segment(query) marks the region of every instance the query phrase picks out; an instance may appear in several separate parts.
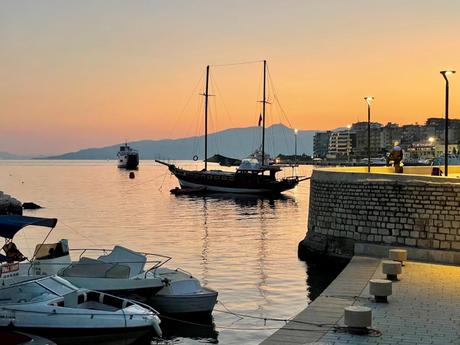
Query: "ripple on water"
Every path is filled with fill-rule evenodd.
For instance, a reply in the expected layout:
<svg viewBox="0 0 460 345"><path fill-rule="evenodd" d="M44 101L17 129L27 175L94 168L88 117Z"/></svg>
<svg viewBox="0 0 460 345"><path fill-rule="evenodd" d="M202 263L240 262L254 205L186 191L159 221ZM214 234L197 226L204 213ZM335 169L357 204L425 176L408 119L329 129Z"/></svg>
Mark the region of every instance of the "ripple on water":
<svg viewBox="0 0 460 345"><path fill-rule="evenodd" d="M114 162L87 162L31 161L25 162L0 162L0 177L4 191L24 201L34 201L47 208L27 213L32 215L58 217L60 222L49 240L69 238L71 247L109 247L120 244L136 250L165 254L174 257L169 266L179 266L191 272L209 286L219 291L219 299L233 311L265 317L292 317L308 303L308 290L305 264L297 259L297 244L305 235L309 188L309 182L300 184L296 189L279 198L272 199L242 196L217 195L209 196L172 196L168 190L178 185L176 180L168 175L165 167L142 161L135 179L129 179L126 171L117 169ZM257 344L281 325L270 321L265 327L263 321L237 317L217 311L213 314L220 344ZM168 332L175 344L216 343L216 333L175 325ZM18 235L18 244L26 247L31 251L35 244L44 238L42 229L34 229ZM310 175L311 167L302 167L301 175ZM215 309L225 310L220 303Z"/></svg>

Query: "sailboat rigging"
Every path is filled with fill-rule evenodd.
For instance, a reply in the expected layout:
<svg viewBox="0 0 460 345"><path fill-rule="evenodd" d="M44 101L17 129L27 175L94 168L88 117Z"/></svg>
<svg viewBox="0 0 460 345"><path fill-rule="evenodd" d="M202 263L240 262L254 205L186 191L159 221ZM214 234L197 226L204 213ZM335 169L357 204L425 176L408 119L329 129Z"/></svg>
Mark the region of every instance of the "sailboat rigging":
<svg viewBox="0 0 460 345"><path fill-rule="evenodd" d="M276 179L276 173L281 172L281 166L270 165L268 158L265 153L265 126L266 104L269 103L266 98L267 61L263 60L263 81L262 108L261 118L262 126L262 134L261 153L260 158L257 152L249 158L243 159L235 172L230 172L218 170L208 170L208 108L209 86L210 66L206 66L206 73L205 90L202 95L205 97L205 107L204 111L205 128L204 169L200 171L180 169L173 164L171 164L158 160L156 162L167 166L171 172L179 181L181 188L211 192L222 192L252 194L277 194L296 187L299 182L303 180L297 176L285 177L281 179Z"/></svg>

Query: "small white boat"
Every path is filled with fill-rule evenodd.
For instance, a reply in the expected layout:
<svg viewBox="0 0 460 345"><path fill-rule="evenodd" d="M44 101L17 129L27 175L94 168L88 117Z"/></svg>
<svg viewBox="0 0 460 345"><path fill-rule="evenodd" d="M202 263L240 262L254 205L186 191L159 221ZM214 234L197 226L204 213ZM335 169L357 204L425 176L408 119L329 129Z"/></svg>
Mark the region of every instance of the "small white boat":
<svg viewBox="0 0 460 345"><path fill-rule="evenodd" d="M153 262L148 260L148 256L153 254L135 252L121 246L116 246L111 250L103 250L108 255L102 255L94 259L83 257L78 261L59 271L58 274L78 286L104 291L120 296L128 297L150 305L162 313L171 314L185 313L198 314L210 314L216 304L218 293L211 289L201 286L200 282L189 273L178 268L174 270L162 266L172 258L156 255L158 257L167 259L156 263L152 267L145 269L146 262ZM83 250L86 253L98 250L96 249Z"/></svg>
<svg viewBox="0 0 460 345"><path fill-rule="evenodd" d="M79 335L83 333L94 334L129 333L127 332L145 333L154 329L159 336L161 336L160 321L155 310L145 308L131 301L103 293L75 287L66 280L56 276L34 278L20 277L3 279L0 290L0 327L7 327L22 331L33 333L50 333L54 332Z"/></svg>
<svg viewBox="0 0 460 345"><path fill-rule="evenodd" d="M217 291L201 286L200 282L190 274L180 269L173 270L161 267L154 272L163 279L165 283L165 287L161 289L158 293L150 297L147 303L152 306L161 313L174 314L210 314L216 304L218 295Z"/></svg>
<svg viewBox="0 0 460 345"><path fill-rule="evenodd" d="M172 258L163 255L137 252L121 246L116 246L112 249L79 249L69 250L67 240L62 240L56 243L37 245L32 259L28 262L18 262L23 256L13 244L11 240L18 231L28 225L34 225L54 228L58 219L17 216L0 216L0 236L9 239L10 249L6 256L0 257L0 261L7 261L0 266L2 277L58 275L64 278L76 286L108 293L148 304L162 312L170 314L185 313L210 314L216 304L218 293L211 289L201 286L199 280L181 269L170 269L163 266ZM75 256L80 260L72 262L70 252L79 254Z"/></svg>

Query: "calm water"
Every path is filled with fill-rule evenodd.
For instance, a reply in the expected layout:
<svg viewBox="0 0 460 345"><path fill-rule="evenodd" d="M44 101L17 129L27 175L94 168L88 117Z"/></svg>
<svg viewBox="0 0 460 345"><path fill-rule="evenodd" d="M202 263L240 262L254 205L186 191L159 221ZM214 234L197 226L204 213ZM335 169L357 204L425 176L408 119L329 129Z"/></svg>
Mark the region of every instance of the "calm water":
<svg viewBox="0 0 460 345"><path fill-rule="evenodd" d="M168 190L178 185L177 180L167 172L167 168L148 161L142 161L134 179L129 179L127 171L118 169L113 161L0 161L0 189L22 201L33 201L46 208L35 211L26 211L27 215L56 217L60 220L49 241L67 238L72 248L109 248L117 243L135 250L164 254L174 257L167 267L180 267L193 273L205 285L217 290L222 304L217 305L212 320L196 321L207 325L201 326L182 324L163 324L168 343L185 344L217 343L222 344L257 344L283 324L239 317L221 312L227 308L235 312L264 317L291 318L308 304L311 290L319 288L324 277L320 274L317 280L312 276L307 280L307 265L297 259L297 244L305 236L308 206L309 182L303 182L295 189L276 199L236 196L172 196ZM46 230L31 227L18 233L16 240L21 249L30 256L36 243L43 240ZM300 174L310 176L312 167L300 167ZM201 168L199 164L181 161L180 166Z"/></svg>

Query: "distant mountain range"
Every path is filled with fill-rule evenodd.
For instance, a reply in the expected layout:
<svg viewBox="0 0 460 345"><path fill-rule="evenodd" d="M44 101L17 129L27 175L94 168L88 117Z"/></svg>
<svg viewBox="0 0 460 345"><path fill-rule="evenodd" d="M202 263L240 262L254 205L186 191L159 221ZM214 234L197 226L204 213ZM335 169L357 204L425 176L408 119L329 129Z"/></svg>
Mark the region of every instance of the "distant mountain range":
<svg viewBox="0 0 460 345"><path fill-rule="evenodd" d="M204 136L177 139L131 141L129 145L139 151L140 159L188 160L192 159L195 154L202 160L204 156ZM235 158L244 158L259 148L261 141L261 127L249 127L247 128L237 128L225 130L208 135L208 157L217 154ZM277 124L266 129L266 150L272 157L281 154L294 154L295 136L293 130L281 124ZM38 159L85 159L114 159L119 148L119 144L110 146L98 148L90 148L55 156L42 157ZM309 130L303 131L299 130L297 140L297 153L311 155L313 148L313 137L316 130Z"/></svg>
<svg viewBox="0 0 460 345"><path fill-rule="evenodd" d="M30 157L13 154L6 152L0 152L0 159L3 160L15 160L26 159L30 158Z"/></svg>

